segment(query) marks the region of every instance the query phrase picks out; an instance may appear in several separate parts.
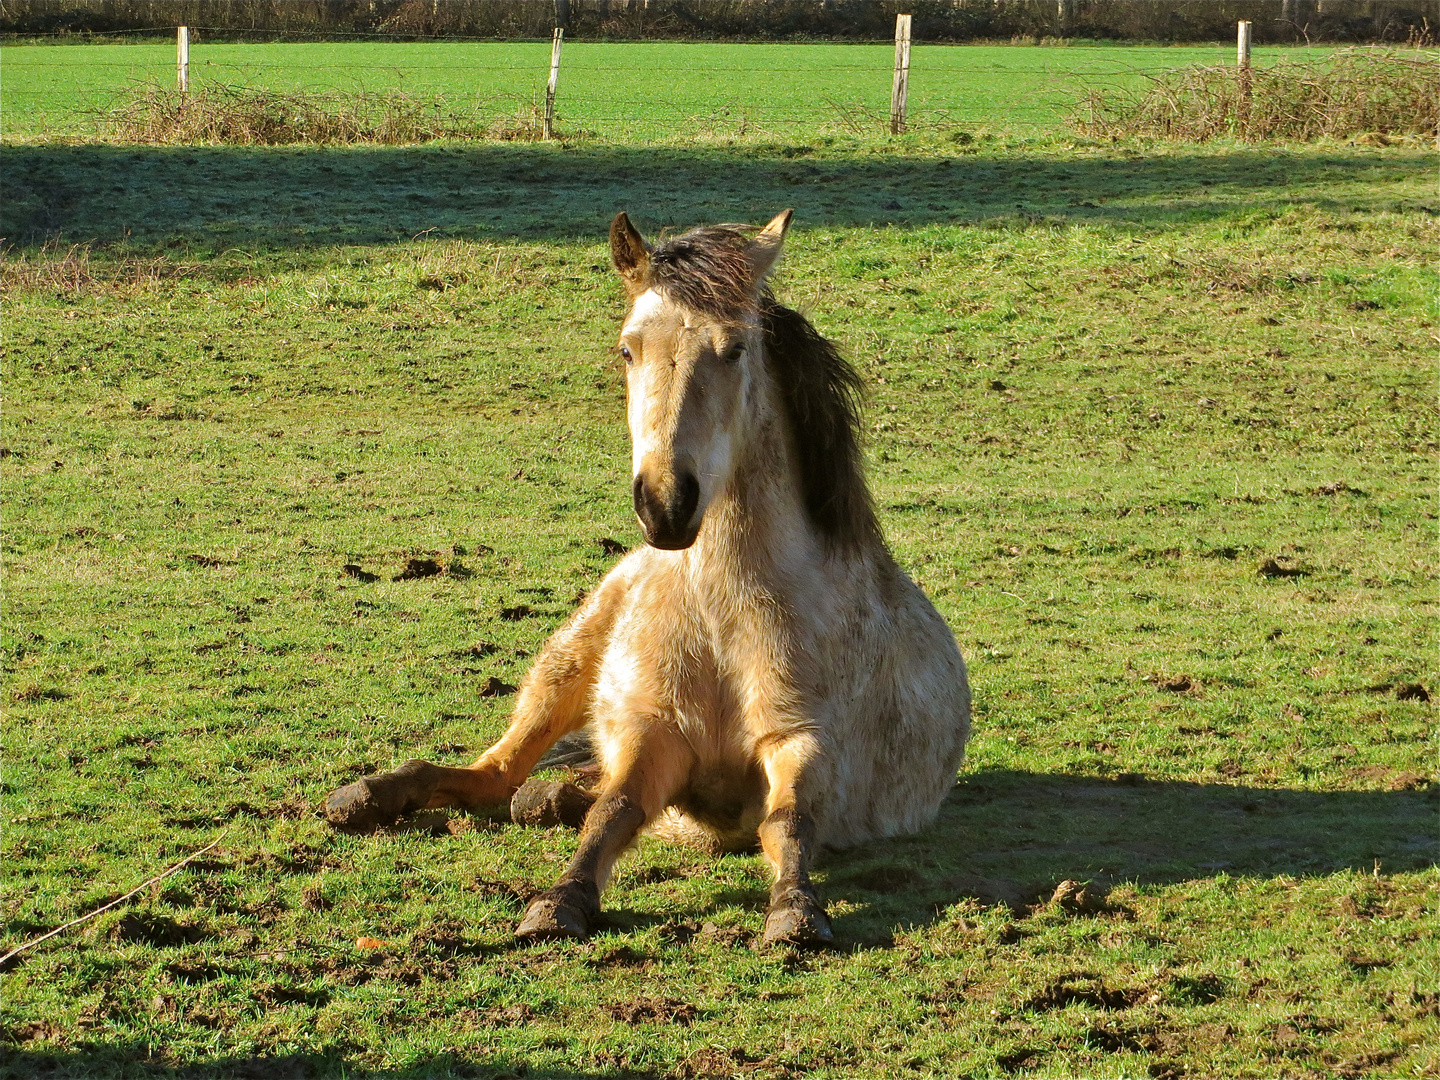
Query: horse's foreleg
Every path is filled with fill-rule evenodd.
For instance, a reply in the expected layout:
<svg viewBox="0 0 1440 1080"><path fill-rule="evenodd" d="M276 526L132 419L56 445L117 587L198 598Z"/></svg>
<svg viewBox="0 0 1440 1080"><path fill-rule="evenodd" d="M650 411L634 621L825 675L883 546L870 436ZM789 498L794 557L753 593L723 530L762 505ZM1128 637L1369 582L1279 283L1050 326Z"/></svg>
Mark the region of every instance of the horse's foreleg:
<svg viewBox="0 0 1440 1080"><path fill-rule="evenodd" d="M817 749L810 737L797 737L780 742L763 752L762 759L769 785L766 805L767 813L758 830L761 847L775 874L762 939L762 945L788 944L809 947L828 946L834 939L829 920L811 882L809 872L815 849L816 833L815 821L805 792L804 774Z"/></svg>
<svg viewBox="0 0 1440 1080"><path fill-rule="evenodd" d="M505 805L546 751L562 736L584 724L587 701L624 588L624 581L612 575L566 625L551 637L521 685L510 725L503 737L468 767L448 767L412 759L391 772L363 778L331 793L326 804L326 815L331 824L345 831L367 832L417 810L445 806L480 809Z"/></svg>
<svg viewBox="0 0 1440 1080"><path fill-rule="evenodd" d="M611 776L587 816L576 853L557 885L533 900L515 934L522 941L589 937L600 911L599 896L621 854L629 847L645 824L665 809L686 781L695 761L687 742L668 725L658 724L634 732L616 761L609 762Z"/></svg>

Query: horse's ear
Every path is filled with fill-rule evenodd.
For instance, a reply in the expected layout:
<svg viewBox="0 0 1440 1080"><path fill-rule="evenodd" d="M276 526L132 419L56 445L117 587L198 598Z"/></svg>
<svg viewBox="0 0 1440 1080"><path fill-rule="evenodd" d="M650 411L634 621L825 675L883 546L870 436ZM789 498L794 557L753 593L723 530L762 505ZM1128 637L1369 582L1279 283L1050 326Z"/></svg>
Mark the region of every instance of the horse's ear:
<svg viewBox="0 0 1440 1080"><path fill-rule="evenodd" d="M642 290L642 283L649 264L649 246L630 221L627 214L622 211L613 219L610 229L610 241L612 264L624 281L628 293L633 297Z"/></svg>
<svg viewBox="0 0 1440 1080"><path fill-rule="evenodd" d="M752 268L752 279L757 285L773 267L781 253L784 237L794 213L793 209L786 209L771 220L756 236L747 249L746 253Z"/></svg>

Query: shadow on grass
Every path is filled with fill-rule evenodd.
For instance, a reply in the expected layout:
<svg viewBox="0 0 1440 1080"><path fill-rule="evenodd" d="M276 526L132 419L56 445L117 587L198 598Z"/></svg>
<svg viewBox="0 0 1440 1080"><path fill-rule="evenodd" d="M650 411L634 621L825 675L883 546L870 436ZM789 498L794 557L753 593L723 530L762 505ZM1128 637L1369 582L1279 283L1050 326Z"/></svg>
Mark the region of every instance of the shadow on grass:
<svg viewBox="0 0 1440 1080"><path fill-rule="evenodd" d="M400 1078L479 1078L541 1075L562 1080L595 1075L591 1073L545 1069L543 1073L532 1073L522 1057L499 1057L482 1063L459 1056L444 1055L393 1068L371 1070L339 1053L299 1054L219 1057L186 1067L170 1067L154 1056L154 1047L138 1042L64 1052L6 1050L0 1057L0 1076L44 1080L81 1080L105 1077L149 1077L182 1080L323 1080L330 1077L357 1080L362 1077Z"/></svg>
<svg viewBox="0 0 1440 1080"><path fill-rule="evenodd" d="M0 147L5 186L0 235L21 246L48 241L126 243L139 251L173 250L194 256L236 248L251 252L302 252L332 245L401 242L420 234L473 239L601 240L615 211L627 208L646 231L726 220L767 220L778 208L793 207L802 226L917 226L998 219L1090 222L1143 231L1260 208L1282 209L1297 202L1334 210L1416 209L1395 204L1393 184L1397 170L1426 180L1431 164L1423 153L1237 151L1232 153L1183 152L1139 158L1108 153L1073 156L908 156L887 152L811 153L804 147L693 149L505 144L422 148L268 148L126 147L93 145Z"/></svg>
<svg viewBox="0 0 1440 1080"><path fill-rule="evenodd" d="M965 897L1020 906L1044 895L1062 880L1161 884L1220 876L1259 878L1314 876L1350 870L1400 872L1434 867L1440 856L1434 825L1440 788L1394 791L1310 791L1164 781L1113 779L996 770L965 775L943 806L936 824L919 835L872 844L826 857L825 896L864 905L863 913L836 921L837 935L855 944L884 944L898 925L923 925L935 919L937 910Z"/></svg>

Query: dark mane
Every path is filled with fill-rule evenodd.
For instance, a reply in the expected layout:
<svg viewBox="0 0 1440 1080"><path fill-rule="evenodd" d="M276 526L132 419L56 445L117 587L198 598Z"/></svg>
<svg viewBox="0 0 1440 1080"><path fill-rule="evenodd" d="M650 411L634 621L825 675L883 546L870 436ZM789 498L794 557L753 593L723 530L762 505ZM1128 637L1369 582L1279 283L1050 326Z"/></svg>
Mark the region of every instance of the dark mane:
<svg viewBox="0 0 1440 1080"><path fill-rule="evenodd" d="M864 475L859 435L862 379L833 344L819 334L802 314L777 302L768 287L760 287L759 312L769 360L793 433L802 495L809 518L831 548L849 551L883 542ZM746 249L750 241L742 227L723 225L697 229L660 244L650 254L643 284L696 311L724 321L740 321L756 301Z"/></svg>
<svg viewBox="0 0 1440 1080"><path fill-rule="evenodd" d="M832 343L819 334L802 314L778 303L766 289L761 298L761 320L772 371L781 390L793 431L803 496L811 521L832 546L852 551L871 544L884 544L864 475L860 441L860 402L863 391L863 380Z"/></svg>

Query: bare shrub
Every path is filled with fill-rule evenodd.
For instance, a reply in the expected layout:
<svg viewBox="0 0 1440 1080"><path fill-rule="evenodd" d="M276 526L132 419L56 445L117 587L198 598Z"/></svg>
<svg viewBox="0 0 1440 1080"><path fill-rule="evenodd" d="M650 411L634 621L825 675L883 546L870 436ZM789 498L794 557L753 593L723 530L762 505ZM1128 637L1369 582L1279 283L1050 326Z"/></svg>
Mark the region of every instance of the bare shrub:
<svg viewBox="0 0 1440 1080"><path fill-rule="evenodd" d="M1440 73L1433 55L1423 51L1355 48L1311 59L1282 61L1244 73L1234 67L1199 67L1152 77L1138 90L1086 85L1071 114L1071 124L1085 135L1105 137L1141 137L1197 142L1226 137L1252 141L1368 137L1371 142L1410 136L1435 136L1440 118Z"/></svg>
<svg viewBox="0 0 1440 1080"><path fill-rule="evenodd" d="M116 141L141 144L314 145L378 144L397 145L452 139L494 137L486 120L474 115L455 112L441 96L421 98L393 90L380 95L362 91L292 92L210 84L186 94L152 84L136 87L100 118L108 135Z"/></svg>

